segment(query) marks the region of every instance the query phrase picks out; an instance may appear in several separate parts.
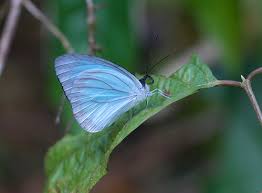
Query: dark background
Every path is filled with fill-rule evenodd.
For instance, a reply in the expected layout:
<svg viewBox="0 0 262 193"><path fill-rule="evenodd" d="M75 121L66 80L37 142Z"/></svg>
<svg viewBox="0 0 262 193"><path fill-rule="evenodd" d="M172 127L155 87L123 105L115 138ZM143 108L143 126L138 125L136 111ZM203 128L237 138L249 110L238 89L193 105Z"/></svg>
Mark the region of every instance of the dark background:
<svg viewBox="0 0 262 193"><path fill-rule="evenodd" d="M174 104L146 122L128 137L112 154L108 173L93 189L92 193L216 193L258 193L262 191L262 130L246 95L238 88L214 88L202 91ZM167 75L175 71L178 66L189 60L191 54L196 53L208 64L218 79L240 80L240 75L246 75L262 64L262 22L262 2L254 0L200 0L196 1L192 0L100 0L94 2L98 5L96 39L102 49L98 55L123 66L133 73L143 73L147 66L156 62L161 58L171 53L169 59L157 67L154 73ZM54 122L62 92L54 71L54 59L65 52L59 41L23 8L3 75L0 78L0 193L35 193L42 192L44 185L44 157L49 147L62 137L67 123L73 115L67 105L62 117L63 122L57 127ZM48 0L44 1L34 1L66 35L78 53L87 53L87 39L86 8L84 0ZM262 101L261 77L257 76L252 84L259 103ZM7 0L0 2L0 26L1 32L6 16ZM76 132L80 129L75 122L70 132Z"/></svg>

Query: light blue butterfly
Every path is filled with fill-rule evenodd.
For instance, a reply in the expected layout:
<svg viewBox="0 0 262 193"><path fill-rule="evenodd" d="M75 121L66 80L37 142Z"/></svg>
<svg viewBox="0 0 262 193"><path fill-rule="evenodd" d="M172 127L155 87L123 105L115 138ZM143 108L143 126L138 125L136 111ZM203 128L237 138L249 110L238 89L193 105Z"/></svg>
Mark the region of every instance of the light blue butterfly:
<svg viewBox="0 0 262 193"><path fill-rule="evenodd" d="M168 98L161 90L157 89L150 91L149 87L146 83L147 79L153 84L153 78L146 74L142 79L138 80L137 78L122 67L100 58L92 56L76 54L67 54L57 58L55 61L55 67L56 73L62 85L66 95L70 102L72 107L74 116L83 129L90 132L98 132L111 125L119 116L150 96L156 93L158 93Z"/></svg>

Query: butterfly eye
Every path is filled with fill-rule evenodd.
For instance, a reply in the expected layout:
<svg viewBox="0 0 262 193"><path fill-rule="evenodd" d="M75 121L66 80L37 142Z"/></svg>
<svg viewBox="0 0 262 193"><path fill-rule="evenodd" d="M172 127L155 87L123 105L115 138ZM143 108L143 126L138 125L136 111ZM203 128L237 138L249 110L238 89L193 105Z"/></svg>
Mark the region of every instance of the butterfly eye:
<svg viewBox="0 0 262 193"><path fill-rule="evenodd" d="M154 84L154 80L151 76L147 75L146 79L146 83L149 85L150 85Z"/></svg>

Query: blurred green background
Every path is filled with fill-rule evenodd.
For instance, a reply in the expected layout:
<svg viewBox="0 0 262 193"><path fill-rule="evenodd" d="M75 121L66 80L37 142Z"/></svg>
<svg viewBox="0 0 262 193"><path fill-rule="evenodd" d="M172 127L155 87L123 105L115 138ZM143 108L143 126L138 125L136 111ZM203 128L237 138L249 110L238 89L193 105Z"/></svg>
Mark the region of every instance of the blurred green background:
<svg viewBox="0 0 262 193"><path fill-rule="evenodd" d="M93 188L92 193L231 193L262 193L262 129L244 92L237 88L213 88L198 93L174 104L146 122L128 137L114 152L109 163L109 173ZM96 34L97 42L102 48L98 55L124 67L134 73L144 73L146 68L168 54L172 53L168 60L156 68L154 73L169 75L189 59L191 54L196 53L208 64L218 79L240 80L240 75L245 75L262 64L262 2L254 0L212 0L179 0L97 0L97 29ZM48 148L63 136L65 128L72 115L68 103L62 117L62 122L58 127L53 124L62 94L62 91L54 72L54 59L65 52L60 43L27 12L23 10L4 73L0 80L0 193L33 193L42 192L44 184L43 158ZM35 2L66 35L78 53L87 53L87 39L86 8L84 0L39 0ZM262 102L261 76L257 76L252 83L258 102ZM75 122L69 131L73 134L81 130ZM1 32L6 17L6 13L0 15L0 26ZM8 0L0 2L1 9Z"/></svg>

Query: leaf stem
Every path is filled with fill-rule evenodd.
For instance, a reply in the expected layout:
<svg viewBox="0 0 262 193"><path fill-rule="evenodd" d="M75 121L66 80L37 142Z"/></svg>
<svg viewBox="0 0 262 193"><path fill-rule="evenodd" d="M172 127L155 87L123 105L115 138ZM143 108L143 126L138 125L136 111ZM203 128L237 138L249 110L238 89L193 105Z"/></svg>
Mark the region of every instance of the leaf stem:
<svg viewBox="0 0 262 193"><path fill-rule="evenodd" d="M238 87L242 88L242 86L241 82L237 81L229 80L217 80L215 83L216 86L227 86Z"/></svg>
<svg viewBox="0 0 262 193"><path fill-rule="evenodd" d="M248 96L250 100L255 112L256 112L257 117L262 127L262 115L260 107L258 104L257 100L253 92L250 81L249 79L245 79L247 80L243 81L242 86L243 84L243 88Z"/></svg>

